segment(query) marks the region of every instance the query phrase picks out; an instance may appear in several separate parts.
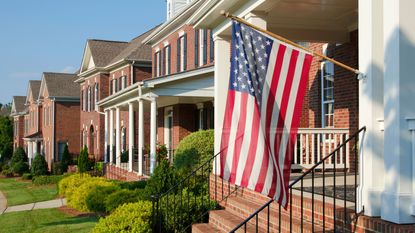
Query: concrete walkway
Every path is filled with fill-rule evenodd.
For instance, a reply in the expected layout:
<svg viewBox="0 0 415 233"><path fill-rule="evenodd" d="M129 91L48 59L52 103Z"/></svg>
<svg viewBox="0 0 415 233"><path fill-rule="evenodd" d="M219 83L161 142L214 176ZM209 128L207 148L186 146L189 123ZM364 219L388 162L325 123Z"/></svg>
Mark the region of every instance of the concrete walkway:
<svg viewBox="0 0 415 233"><path fill-rule="evenodd" d="M43 209L54 208L58 208L63 206L66 205L66 199L62 198L58 199L57 199L46 201L33 203L27 204L22 205L12 206L5 208L5 210L1 211L1 204L0 207L0 215L3 213L17 212L21 211L25 211L37 209Z"/></svg>
<svg viewBox="0 0 415 233"><path fill-rule="evenodd" d="M6 210L7 206L7 200L4 194L0 191L0 215Z"/></svg>

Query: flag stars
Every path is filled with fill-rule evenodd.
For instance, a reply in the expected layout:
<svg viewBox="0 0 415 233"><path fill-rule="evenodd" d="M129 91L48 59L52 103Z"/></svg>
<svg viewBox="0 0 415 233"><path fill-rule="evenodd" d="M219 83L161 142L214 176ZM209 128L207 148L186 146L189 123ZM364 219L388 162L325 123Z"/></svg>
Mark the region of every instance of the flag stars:
<svg viewBox="0 0 415 233"><path fill-rule="evenodd" d="M266 66L265 68L265 65L261 65L261 69L264 70L265 70Z"/></svg>
<svg viewBox="0 0 415 233"><path fill-rule="evenodd" d="M238 86L237 82L233 82L233 86L236 88Z"/></svg>
<svg viewBox="0 0 415 233"><path fill-rule="evenodd" d="M271 41L267 40L266 41L266 45L269 46L271 45Z"/></svg>

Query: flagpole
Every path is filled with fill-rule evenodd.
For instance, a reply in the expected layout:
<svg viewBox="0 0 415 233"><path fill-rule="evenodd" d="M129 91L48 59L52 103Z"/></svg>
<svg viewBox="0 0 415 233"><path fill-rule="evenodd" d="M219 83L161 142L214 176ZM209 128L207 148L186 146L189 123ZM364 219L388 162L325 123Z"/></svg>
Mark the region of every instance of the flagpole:
<svg viewBox="0 0 415 233"><path fill-rule="evenodd" d="M358 78L364 77L363 73L358 70L338 61L328 57L324 55L313 51L296 43L281 36L268 31L254 25L240 18L222 10L220 13L226 17L234 20L247 25L257 30L277 39L295 47L299 48L306 51L310 53L314 56L317 56L325 60L329 61L333 63L360 76L362 76Z"/></svg>

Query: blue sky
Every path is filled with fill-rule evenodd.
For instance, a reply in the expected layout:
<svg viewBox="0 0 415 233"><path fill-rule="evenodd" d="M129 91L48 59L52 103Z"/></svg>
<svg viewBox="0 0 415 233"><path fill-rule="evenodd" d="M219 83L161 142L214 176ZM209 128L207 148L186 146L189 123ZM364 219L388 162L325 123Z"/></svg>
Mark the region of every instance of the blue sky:
<svg viewBox="0 0 415 233"><path fill-rule="evenodd" d="M165 21L165 0L38 0L11 0L9 1L0 1L0 103L10 103L13 95L26 95L28 80L40 80L42 72L46 71L59 72L73 72L79 68L86 40L91 38L98 39L117 40L128 41L155 26Z"/></svg>

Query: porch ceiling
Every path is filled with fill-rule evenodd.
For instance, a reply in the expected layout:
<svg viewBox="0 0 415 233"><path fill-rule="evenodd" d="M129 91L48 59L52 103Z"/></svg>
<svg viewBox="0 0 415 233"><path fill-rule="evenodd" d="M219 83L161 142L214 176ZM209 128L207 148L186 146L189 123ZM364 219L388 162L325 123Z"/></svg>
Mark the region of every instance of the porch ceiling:
<svg viewBox="0 0 415 233"><path fill-rule="evenodd" d="M268 30L286 37L292 40L299 41L344 42L349 40L349 32L357 29L358 19L358 0L274 0L242 1L239 3L235 1L223 0L220 1L216 0L217 4L212 4L213 1L208 1L211 5L205 3L205 16L202 16L202 10L197 13L201 16L196 16L191 20L199 27L214 28L220 26L219 32L223 35L230 35L230 24L223 25L224 17L219 15L220 10L227 10L242 18L250 12L257 14L264 18L267 22Z"/></svg>

